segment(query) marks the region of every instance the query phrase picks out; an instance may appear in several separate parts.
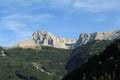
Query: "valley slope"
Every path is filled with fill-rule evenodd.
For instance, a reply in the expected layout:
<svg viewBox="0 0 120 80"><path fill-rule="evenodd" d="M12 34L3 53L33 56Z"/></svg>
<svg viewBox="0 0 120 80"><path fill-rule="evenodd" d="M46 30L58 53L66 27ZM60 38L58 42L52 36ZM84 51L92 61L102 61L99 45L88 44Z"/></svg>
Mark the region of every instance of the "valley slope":
<svg viewBox="0 0 120 80"><path fill-rule="evenodd" d="M120 40L116 40L116 41L112 43L107 47L106 48L100 55L96 55L88 60L87 62L83 64L79 67L73 71L63 78L63 80L120 80Z"/></svg>

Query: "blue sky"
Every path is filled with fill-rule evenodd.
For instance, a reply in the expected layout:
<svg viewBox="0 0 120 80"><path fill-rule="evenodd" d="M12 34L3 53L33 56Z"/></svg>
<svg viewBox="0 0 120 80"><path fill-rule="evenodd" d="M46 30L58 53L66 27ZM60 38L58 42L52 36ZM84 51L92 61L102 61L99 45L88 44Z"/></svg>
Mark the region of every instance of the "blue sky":
<svg viewBox="0 0 120 80"><path fill-rule="evenodd" d="M116 30L120 29L120 0L0 0L0 45L3 46L9 46L14 45L19 42L26 39L30 38L35 31L39 30L43 30L48 31L52 33L57 36L65 37L69 38L73 38L77 39L78 38L80 33L84 33L99 32Z"/></svg>

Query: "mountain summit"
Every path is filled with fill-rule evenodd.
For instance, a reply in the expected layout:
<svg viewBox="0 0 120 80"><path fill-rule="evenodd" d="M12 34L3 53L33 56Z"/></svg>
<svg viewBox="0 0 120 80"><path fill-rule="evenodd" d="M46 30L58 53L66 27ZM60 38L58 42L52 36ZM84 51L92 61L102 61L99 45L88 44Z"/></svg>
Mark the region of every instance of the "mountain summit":
<svg viewBox="0 0 120 80"><path fill-rule="evenodd" d="M17 46L25 48L29 47L42 46L48 46L52 47L59 48L69 49L77 47L83 44L86 44L95 40L113 40L119 38L120 38L120 30L116 30L118 31L105 32L101 32L89 33L81 33L78 40L64 38L60 37L56 37L56 36L49 32L43 31L37 31L33 33L32 38L29 39L21 42L17 44Z"/></svg>
<svg viewBox="0 0 120 80"><path fill-rule="evenodd" d="M34 32L32 36L33 37L29 39L21 42L17 44L19 45L16 46L23 47L28 47L32 46L30 47L39 46L49 46L57 48L63 48L68 49L73 48L73 47L76 43L77 40L64 38L60 37L56 37L56 36L49 32L43 31L36 31L38 32Z"/></svg>
<svg viewBox="0 0 120 80"><path fill-rule="evenodd" d="M75 47L77 47L83 44L86 44L95 40L114 40L120 38L120 30L116 30L118 31L105 32L101 32L89 33L84 33L80 34L79 39L78 39L76 44Z"/></svg>

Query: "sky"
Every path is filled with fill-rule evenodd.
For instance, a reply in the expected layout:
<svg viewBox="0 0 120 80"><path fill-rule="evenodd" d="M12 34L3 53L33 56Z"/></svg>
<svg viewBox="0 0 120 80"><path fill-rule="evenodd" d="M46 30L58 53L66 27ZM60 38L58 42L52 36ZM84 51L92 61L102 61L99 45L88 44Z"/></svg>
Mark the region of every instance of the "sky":
<svg viewBox="0 0 120 80"><path fill-rule="evenodd" d="M35 31L42 30L50 32L57 36L69 38L78 39L80 33L84 33L101 32L109 31L118 30L120 29L120 0L0 0L0 46L10 46L14 45L23 40L30 38Z"/></svg>

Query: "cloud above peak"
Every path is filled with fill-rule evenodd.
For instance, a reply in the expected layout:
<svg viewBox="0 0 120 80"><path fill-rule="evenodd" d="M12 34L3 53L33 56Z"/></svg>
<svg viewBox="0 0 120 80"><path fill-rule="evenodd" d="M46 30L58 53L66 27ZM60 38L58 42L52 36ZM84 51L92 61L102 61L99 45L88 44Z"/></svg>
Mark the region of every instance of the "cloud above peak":
<svg viewBox="0 0 120 80"><path fill-rule="evenodd" d="M119 9L120 7L119 3L120 5L120 0L78 0L74 3L74 7L78 9L80 9L84 11L93 12L102 12L112 10Z"/></svg>
<svg viewBox="0 0 120 80"><path fill-rule="evenodd" d="M0 20L0 27L1 25L0 29L3 30L7 30L11 31L14 35L16 35L17 38L21 38L22 36L22 38L29 37L31 36L34 30L37 30L35 29L39 26L34 26L37 24L41 25L41 23L45 23L46 22L54 16L47 14L32 15L22 14L13 14L11 15L1 16L0 18L1 22ZM5 32L1 33L2 34Z"/></svg>
<svg viewBox="0 0 120 80"><path fill-rule="evenodd" d="M99 13L97 12L101 12L113 10L118 10L120 7L120 0L29 0L31 1L25 0L10 0L4 1L6 0L0 0L0 7L8 9L8 10L14 12L12 11L16 11L20 12L18 11L22 12L20 11L28 12L26 11L30 12L34 10L47 9L51 9L49 10L55 9L64 10L71 11L72 9L76 9L78 12L81 11L95 12Z"/></svg>

